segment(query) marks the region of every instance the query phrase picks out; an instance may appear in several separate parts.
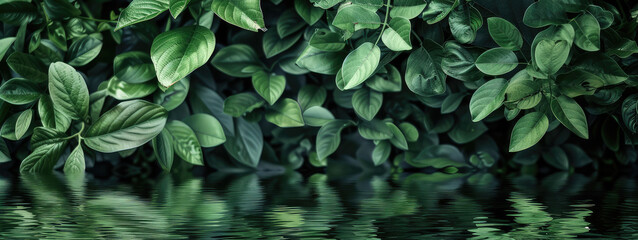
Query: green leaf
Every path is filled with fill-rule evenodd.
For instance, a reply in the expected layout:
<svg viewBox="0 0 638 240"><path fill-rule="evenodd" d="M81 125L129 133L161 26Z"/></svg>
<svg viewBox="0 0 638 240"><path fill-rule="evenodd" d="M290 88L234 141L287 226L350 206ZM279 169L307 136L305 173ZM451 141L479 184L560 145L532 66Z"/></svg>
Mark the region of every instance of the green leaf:
<svg viewBox="0 0 638 240"><path fill-rule="evenodd" d="M323 15L324 11L323 9L313 7L308 0L295 0L294 2L294 6L296 11L303 20L310 25L312 25L316 23Z"/></svg>
<svg viewBox="0 0 638 240"><path fill-rule="evenodd" d="M460 105L462 101L466 95L465 93L453 93L446 96L441 105L441 112L442 114L446 114L451 113L457 110Z"/></svg>
<svg viewBox="0 0 638 240"><path fill-rule="evenodd" d="M169 8L170 12L173 17L173 18L177 18L186 8L188 5L190 1L191 0L170 0L169 3ZM170 166L169 169L170 171Z"/></svg>
<svg viewBox="0 0 638 240"><path fill-rule="evenodd" d="M393 137L393 133L390 127L382 120L375 119L371 121L362 121L358 126L358 131L361 137L365 139L372 140L384 140L389 139Z"/></svg>
<svg viewBox="0 0 638 240"><path fill-rule="evenodd" d="M567 154L560 147L556 146L552 147L547 151L544 151L542 154L543 158L547 163L556 168L560 170L567 171L569 168L569 160Z"/></svg>
<svg viewBox="0 0 638 240"><path fill-rule="evenodd" d="M588 126L586 117L584 111L576 101L564 95L560 96L552 99L550 104L552 112L557 119L566 127L571 131L581 138L588 139Z"/></svg>
<svg viewBox="0 0 638 240"><path fill-rule="evenodd" d="M342 2L344 0L311 0L309 1L313 2L315 7L319 7L323 9L328 9L333 7L338 4Z"/></svg>
<svg viewBox="0 0 638 240"><path fill-rule="evenodd" d="M114 107L106 112L83 132L84 141L87 146L97 151L108 153L117 152L138 147L148 142L160 133L166 122L167 116L167 111L159 105L141 100L132 100L119 103Z"/></svg>
<svg viewBox="0 0 638 240"><path fill-rule="evenodd" d="M68 50L67 56L67 60L69 65L78 67L83 66L87 64L98 56L102 48L102 41L93 37L89 36L75 41L71 44Z"/></svg>
<svg viewBox="0 0 638 240"><path fill-rule="evenodd" d="M623 121L628 130L634 133L638 133L638 94L634 94L627 97L623 102L622 107L621 105L622 117ZM3 128L4 130L4 125Z"/></svg>
<svg viewBox="0 0 638 240"><path fill-rule="evenodd" d="M38 103L38 112L43 126L45 127L54 129L65 132L69 128L71 123L71 119L69 118L54 107L53 103L49 95L42 95Z"/></svg>
<svg viewBox="0 0 638 240"><path fill-rule="evenodd" d="M298 103L294 99L286 98L279 101L272 106L266 109L265 118L268 122L270 122L278 126L283 128L292 127L300 127L305 125L302 114L301 110Z"/></svg>
<svg viewBox="0 0 638 240"><path fill-rule="evenodd" d="M608 56L597 52L594 53L589 53L581 55L573 64L576 69L581 69L589 72L599 77L603 82L605 86L610 85L615 85L623 82L627 80L628 76L615 60Z"/></svg>
<svg viewBox="0 0 638 240"><path fill-rule="evenodd" d="M224 113L224 101L221 96L214 91L208 88L204 87L200 85L195 85L189 95L190 105L194 113L205 113L209 114L213 116L220 121L221 124L227 137L235 134L234 131L235 128L234 123L232 116Z"/></svg>
<svg viewBox="0 0 638 240"><path fill-rule="evenodd" d="M22 111L14 114L5 120L0 131L0 135L6 139L14 141L19 140L26 135L31 125L32 118L33 112L30 108L26 110Z"/></svg>
<svg viewBox="0 0 638 240"><path fill-rule="evenodd" d="M390 50L395 51L402 51L411 50L412 48L410 36L411 30L410 20L404 18L398 17L394 17L389 23L388 28L385 29L382 35L382 41Z"/></svg>
<svg viewBox="0 0 638 240"><path fill-rule="evenodd" d="M254 73L262 69L262 65L256 53L250 46L242 44L235 44L223 48L212 58L211 62L213 66L227 75L235 77L250 77Z"/></svg>
<svg viewBox="0 0 638 240"><path fill-rule="evenodd" d="M351 89L358 86L371 76L378 65L380 60L380 51L379 47L370 42L366 42L358 47L347 55L347 56L344 60L341 71L346 90Z"/></svg>
<svg viewBox="0 0 638 240"><path fill-rule="evenodd" d="M556 73L564 65L567 60L571 46L567 41L560 40L556 41L552 40L541 40L536 47L535 52L535 57L536 63L539 69L545 73L550 75Z"/></svg>
<svg viewBox="0 0 638 240"><path fill-rule="evenodd" d="M370 9L360 5L356 4L346 4L338 9L337 13L332 21L332 25L347 32L353 33L358 30L365 29L375 29L381 27L381 22L379 17L376 12Z"/></svg>
<svg viewBox="0 0 638 240"><path fill-rule="evenodd" d="M51 172L53 169L63 151L66 147L68 141L64 140L49 143L38 147L21 162L20 169L20 173L36 173L34 172L42 173Z"/></svg>
<svg viewBox="0 0 638 240"><path fill-rule="evenodd" d="M156 72L158 80L164 87L169 87L206 63L211 56L215 47L215 37L212 31L206 28L199 26L188 26L171 30L158 35L153 41L151 48L150 53Z"/></svg>
<svg viewBox="0 0 638 240"><path fill-rule="evenodd" d="M302 36L302 32L295 34L282 38L280 38L276 31L272 30L266 32L262 40L262 45L266 58L270 58L287 50L293 46Z"/></svg>
<svg viewBox="0 0 638 240"><path fill-rule="evenodd" d="M511 136L510 143L509 152L516 152L524 150L533 146L540 141L545 134L549 126L549 121L546 115L540 112L531 112L520 118L514 127Z"/></svg>
<svg viewBox="0 0 638 240"><path fill-rule="evenodd" d="M473 122L477 122L482 120L488 116L502 105L505 99L505 95L507 87L507 80L500 78L499 78L488 81L480 87L473 93L470 103L469 107Z"/></svg>
<svg viewBox="0 0 638 240"><path fill-rule="evenodd" d="M352 121L346 120L334 120L321 127L317 134L316 141L316 148L317 154L319 159L325 159L336 151L340 144L341 138L341 132L344 128L353 124Z"/></svg>
<svg viewBox="0 0 638 240"><path fill-rule="evenodd" d="M150 82L139 83L135 84L122 81L116 77L113 77L110 81L109 79L107 90L109 95L116 99L121 100L128 100L137 98L141 98L149 95L156 91L157 87L158 88L156 83Z"/></svg>
<svg viewBox="0 0 638 240"><path fill-rule="evenodd" d="M347 54L343 51L336 52L332 51L324 51L314 47L308 46L298 57L295 63L300 67L307 69L312 72L323 74L332 75L336 74L342 66L342 64Z"/></svg>
<svg viewBox="0 0 638 240"><path fill-rule="evenodd" d="M264 101L260 99L253 94L249 93L240 93L229 97L224 100L223 107L223 112L231 116L236 117L240 117L247 113L251 112L256 109L264 105Z"/></svg>
<svg viewBox="0 0 638 240"><path fill-rule="evenodd" d="M302 110L306 110L314 106L321 106L325 101L327 96L327 92L325 88L319 86L311 85L305 85L299 90L298 94L297 99Z"/></svg>
<svg viewBox="0 0 638 240"><path fill-rule="evenodd" d="M13 44L16 38L14 37L6 37L1 39L0 40L0 59L1 61L8 50Z"/></svg>
<svg viewBox="0 0 638 240"><path fill-rule="evenodd" d="M213 0L211 7L211 10L218 16L225 21L229 23L247 30L256 32L259 30L266 31L264 20L260 4L260 0L246 0L242 1L228 0Z"/></svg>
<svg viewBox="0 0 638 240"><path fill-rule="evenodd" d="M596 51L600 50L600 26L598 22L595 17L588 13L586 13L579 16L569 23L573 26L575 32L575 36L574 43L579 47L584 50L589 51Z"/></svg>
<svg viewBox="0 0 638 240"><path fill-rule="evenodd" d="M173 140L172 136L165 127L152 141L152 146L154 150L154 153L157 158L160 165L166 172L171 170L174 158L174 153Z"/></svg>
<svg viewBox="0 0 638 240"><path fill-rule="evenodd" d="M257 123L250 123L242 118L238 118L234 124L235 128L234 127L235 136L227 136L228 138L224 146L227 151L230 155L241 163L252 168L256 168L259 163L259 160L262 154L263 146L263 137L261 129Z"/></svg>
<svg viewBox="0 0 638 240"><path fill-rule="evenodd" d="M394 124L390 122L386 122L386 124L390 129L393 135L391 139L390 137L390 142L396 147L402 150L408 150L407 140L406 139L401 130Z"/></svg>
<svg viewBox="0 0 638 240"><path fill-rule="evenodd" d="M523 40L521 34L517 28L513 24L506 20L502 18L498 17L491 17L487 19L489 33L493 40L500 46L506 49L513 50L513 51L521 49L523 44Z"/></svg>
<svg viewBox="0 0 638 240"><path fill-rule="evenodd" d="M523 19L524 24L530 27L538 28L550 25L555 25L567 23L570 21L567 15L563 8L558 1L552 0L540 0L532 4L526 9Z"/></svg>
<svg viewBox="0 0 638 240"><path fill-rule="evenodd" d="M277 21L277 27L276 31L281 39L291 35L300 30L306 25L297 15L293 10L289 9L282 13L279 17Z"/></svg>
<svg viewBox="0 0 638 240"><path fill-rule="evenodd" d="M63 169L65 174L73 174L84 173L86 167L85 166L85 162L84 153L81 145L78 145L70 154L67 158Z"/></svg>
<svg viewBox="0 0 638 240"><path fill-rule="evenodd" d="M469 43L473 42L476 37L476 33L483 23L482 17L480 13L476 8L462 4L461 4L452 11L449 15L448 21L450 28L451 32L455 39L461 43Z"/></svg>
<svg viewBox="0 0 638 240"><path fill-rule="evenodd" d="M38 16L38 12L36 7L32 3L24 1L13 1L0 4L0 22L6 23L14 25L19 25L30 22Z"/></svg>
<svg viewBox="0 0 638 240"><path fill-rule="evenodd" d="M113 63L113 71L115 76L119 79L126 82L131 83L139 83L146 82L156 77L156 75L153 63L148 53L139 51L133 51L127 52L115 56Z"/></svg>
<svg viewBox="0 0 638 240"><path fill-rule="evenodd" d="M332 32L330 30L321 28L323 29L317 29L311 37L309 41L309 45L317 49L322 51L335 52L341 51L346 45L342 38L338 33Z"/></svg>
<svg viewBox="0 0 638 240"><path fill-rule="evenodd" d="M503 48L493 48L481 54L476 60L476 67L482 72L489 75L502 75L511 71L518 66L518 60L516 55L510 50Z"/></svg>
<svg viewBox="0 0 638 240"><path fill-rule="evenodd" d="M392 149L390 144L389 141L380 141L375 147L372 153L372 159L375 166L378 166L386 162L390 155Z"/></svg>
<svg viewBox="0 0 638 240"><path fill-rule="evenodd" d="M451 145L444 144L442 145L435 145L429 146L422 150L416 157L412 158L407 158L407 163L413 166L413 167L422 168L430 167L439 169L449 167L455 167L457 168L468 167L468 164L465 163L463 155L457 148Z"/></svg>
<svg viewBox="0 0 638 240"><path fill-rule="evenodd" d="M43 7L45 11L48 18L55 20L62 20L66 18L78 16L81 14L81 11L75 7L72 3L67 0L43 0Z"/></svg>
<svg viewBox="0 0 638 240"><path fill-rule="evenodd" d="M406 84L411 91L422 96L442 95L446 90L445 80L446 76L445 74L435 62L429 53L422 47L421 47L410 54L407 60L407 66L411 66L406 69L405 78Z"/></svg>
<svg viewBox="0 0 638 240"><path fill-rule="evenodd" d="M87 117L89 105L89 92L85 80L74 68L63 62L57 62L51 64L49 67L49 83L48 87L54 106L63 114L72 119L78 120L82 120Z"/></svg>
<svg viewBox="0 0 638 240"><path fill-rule="evenodd" d="M165 127L168 131L172 138L172 144L174 148L174 152L182 159L190 164L203 166L203 155L199 141L192 129L189 126L182 122L177 120L174 120L166 123ZM156 133L157 135L161 130Z"/></svg>
<svg viewBox="0 0 638 240"><path fill-rule="evenodd" d="M283 93L286 85L286 81L285 76L281 75L269 74L263 71L260 71L252 75L252 82L255 89L257 93L261 96L271 105L275 104L275 103Z"/></svg>
<svg viewBox="0 0 638 240"><path fill-rule="evenodd" d="M403 122L398 126L405 137L407 142L416 142L419 138L419 132L417 128L413 125L412 124L407 122Z"/></svg>
<svg viewBox="0 0 638 240"><path fill-rule="evenodd" d="M383 101L383 94L375 91L368 88L361 88L355 92L352 98L352 104L356 114L367 121L371 121L375 116L381 108Z"/></svg>
<svg viewBox="0 0 638 240"><path fill-rule="evenodd" d="M15 52L6 59L7 63L11 69L23 77L32 81L37 82L44 82L48 81L47 67L41 60L34 56L27 54L19 52Z"/></svg>
<svg viewBox="0 0 638 240"><path fill-rule="evenodd" d="M449 41L445 43L445 54L441 62L441 67L444 73L451 77L464 81L475 81L481 79L484 75L481 71L477 69L475 64L476 60L475 59L481 54L475 49L468 49L453 41Z"/></svg>
<svg viewBox="0 0 638 240"><path fill-rule="evenodd" d="M612 25L614 21L614 17L612 12L606 10L599 6L593 5L589 5L587 9L587 12L596 18L596 19L599 24L601 29L605 29L610 27Z"/></svg>
<svg viewBox="0 0 638 240"><path fill-rule="evenodd" d="M30 81L26 79L19 78L10 79L0 86L0 98L6 102L16 105L21 105L30 103L35 101L39 99L41 94L38 90L36 85Z"/></svg>
<svg viewBox="0 0 638 240"><path fill-rule="evenodd" d="M154 95L154 102L164 107L167 111L171 111L181 105L185 100L189 92L190 82L188 78L186 78L181 80L177 83L172 86L164 92L160 91L156 91Z"/></svg>
<svg viewBox="0 0 638 240"><path fill-rule="evenodd" d="M7 146L5 141L2 139L0 139L0 163L4 163L9 162L11 161L11 157L10 152Z"/></svg>
<svg viewBox="0 0 638 240"><path fill-rule="evenodd" d="M431 0L422 14L422 18L429 24L434 24L442 20L454 9L459 5L459 0Z"/></svg>
<svg viewBox="0 0 638 240"><path fill-rule="evenodd" d="M156 17L165 11L169 9L170 0L134 0L120 13L118 21L114 31L117 31L125 27L136 24L141 22L150 20Z"/></svg>
<svg viewBox="0 0 638 240"><path fill-rule="evenodd" d="M320 106L312 106L305 110L302 115L305 123L309 126L317 127L321 127L328 123L329 122L335 119L332 113L328 110L327 109Z"/></svg>
<svg viewBox="0 0 638 240"><path fill-rule="evenodd" d="M457 144L464 144L469 143L475 140L488 130L484 123L480 122L473 122L470 118L470 114L464 114L458 117L458 123L454 125L454 127L448 132L448 136Z"/></svg>
<svg viewBox="0 0 638 240"><path fill-rule="evenodd" d="M427 4L427 2L420 0L394 0L392 3L392 7L390 10L390 17L395 18L400 17L408 19L414 18L421 14L425 8Z"/></svg>
<svg viewBox="0 0 638 240"><path fill-rule="evenodd" d="M596 90L597 89L605 85L603 79L587 71L579 69L576 69L565 74L557 75L557 82L560 92L571 98L583 95L593 95Z"/></svg>

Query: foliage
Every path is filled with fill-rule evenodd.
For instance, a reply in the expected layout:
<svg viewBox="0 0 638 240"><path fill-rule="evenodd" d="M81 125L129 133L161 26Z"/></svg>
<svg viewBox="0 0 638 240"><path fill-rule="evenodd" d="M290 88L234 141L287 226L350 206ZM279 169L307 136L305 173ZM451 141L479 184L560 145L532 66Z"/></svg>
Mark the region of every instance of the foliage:
<svg viewBox="0 0 638 240"><path fill-rule="evenodd" d="M638 157L634 147L638 140L638 63L636 37L638 5L628 0L612 3L596 0L565 1L429 0L349 0L241 1L219 0L41 1L0 0L0 73L3 81L0 87L1 162L20 162L21 172L46 172L64 166L65 173L79 172L107 159L115 164L125 158L143 162L155 159L164 170L188 169L193 165L206 165L222 171L247 171L275 166L285 169L321 167L345 156L354 157L368 167L433 168L452 173L460 169L519 168L535 164L541 156L550 167L565 171L614 158L617 164L633 164Z"/></svg>

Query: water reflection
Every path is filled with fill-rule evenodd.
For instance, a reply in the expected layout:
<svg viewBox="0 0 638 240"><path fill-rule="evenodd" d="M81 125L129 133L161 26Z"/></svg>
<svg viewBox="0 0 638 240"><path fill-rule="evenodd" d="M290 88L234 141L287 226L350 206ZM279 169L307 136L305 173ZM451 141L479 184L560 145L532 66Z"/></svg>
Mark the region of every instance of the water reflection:
<svg viewBox="0 0 638 240"><path fill-rule="evenodd" d="M216 173L203 178L164 175L153 181L131 184L93 179L89 176L66 177L60 174L44 176L26 175L14 180L0 178L0 239L35 238L181 239L186 238L262 239L285 238L324 239L386 239L463 238L486 239L562 239L572 237L638 237L638 203L635 180L622 178L606 181L593 181L593 177L576 174L552 175L542 179L520 176L499 180L491 174L410 174L393 176L361 175L347 177L319 174L306 177L294 172L283 175L254 174L234 175Z"/></svg>

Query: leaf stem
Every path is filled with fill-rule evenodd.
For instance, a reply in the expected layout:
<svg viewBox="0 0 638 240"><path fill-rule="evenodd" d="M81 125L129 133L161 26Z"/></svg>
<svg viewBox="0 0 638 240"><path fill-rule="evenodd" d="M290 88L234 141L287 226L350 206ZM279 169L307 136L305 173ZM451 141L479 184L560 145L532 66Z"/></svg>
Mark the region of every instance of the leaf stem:
<svg viewBox="0 0 638 240"><path fill-rule="evenodd" d="M81 127L80 131L79 131L76 133L70 136L63 138L63 140L68 140L73 138L78 137L78 141L81 141L79 140L83 138L80 135L83 131L85 127L85 123L83 122L81 122Z"/></svg>
<svg viewBox="0 0 638 240"><path fill-rule="evenodd" d="M385 16L382 28L380 33L374 44L377 45L377 44L381 38L382 35L387 25L388 21L390 4L391 4L391 0L388 0L386 5L386 9Z"/></svg>

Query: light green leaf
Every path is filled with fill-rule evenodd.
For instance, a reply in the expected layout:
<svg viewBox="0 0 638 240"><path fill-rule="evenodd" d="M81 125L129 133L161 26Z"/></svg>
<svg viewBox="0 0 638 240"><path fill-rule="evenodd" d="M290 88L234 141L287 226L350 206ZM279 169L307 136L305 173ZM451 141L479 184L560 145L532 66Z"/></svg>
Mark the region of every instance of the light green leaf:
<svg viewBox="0 0 638 240"><path fill-rule="evenodd" d="M236 117L241 117L246 113L251 112L255 109L260 107L264 105L264 101L260 99L253 94L249 93L240 93L229 97L224 100L223 107L223 112L231 116Z"/></svg>
<svg viewBox="0 0 638 240"><path fill-rule="evenodd" d="M598 22L595 17L588 13L585 13L575 18L574 21L569 22L573 27L575 31L575 36L574 43L579 47L584 50L589 51L596 51L600 50L600 26Z"/></svg>
<svg viewBox="0 0 638 240"><path fill-rule="evenodd" d="M13 44L15 40L15 37L6 37L1 39L0 40L0 60L3 59L4 56L8 50Z"/></svg>
<svg viewBox="0 0 638 240"><path fill-rule="evenodd" d="M85 170L85 162L84 153L81 145L78 145L70 154L67 158L63 169L65 174L74 174L83 173Z"/></svg>
<svg viewBox="0 0 638 240"><path fill-rule="evenodd" d="M113 63L113 71L115 76L119 79L126 82L131 83L139 83L146 82L156 77L156 75L153 63L148 53L139 51L133 51L127 52L115 56Z"/></svg>
<svg viewBox="0 0 638 240"><path fill-rule="evenodd" d="M398 126L405 137L407 142L415 142L418 140L419 136L419 132L417 128L412 124L407 122L403 122Z"/></svg>
<svg viewBox="0 0 638 240"><path fill-rule="evenodd" d="M169 8L170 12L173 17L173 18L177 18L186 8L188 5L190 1L191 0L170 0L169 3ZM170 166L169 169L170 171Z"/></svg>
<svg viewBox="0 0 638 240"><path fill-rule="evenodd" d="M285 76L281 75L269 74L263 71L259 71L252 76L252 82L255 89L260 96L261 96L271 105L275 104L275 103L283 93L285 88L286 82Z"/></svg>
<svg viewBox="0 0 638 240"><path fill-rule="evenodd" d="M322 51L335 52L341 51L346 45L342 38L338 33L332 32L330 30L321 28L322 29L317 29L311 37L309 41L309 45L317 49Z"/></svg>
<svg viewBox="0 0 638 240"><path fill-rule="evenodd" d="M567 60L571 46L568 41L560 40L540 40L537 45L535 49L535 55L534 55L538 68L545 73L550 75L556 73L564 65Z"/></svg>
<svg viewBox="0 0 638 240"><path fill-rule="evenodd" d="M302 32L295 34L282 38L280 38L276 31L272 30L271 31L267 31L262 39L262 47L266 57L270 58L287 50L293 46L302 36Z"/></svg>
<svg viewBox="0 0 638 240"><path fill-rule="evenodd" d="M512 106L521 109L528 109L532 108L537 105L540 101L542 97L540 92L541 88L540 83L532 78L524 69L515 74L512 78L509 83L505 91L506 97L506 106Z"/></svg>
<svg viewBox="0 0 638 240"><path fill-rule="evenodd" d="M506 49L513 50L513 51L521 49L523 44L523 40L521 34L517 28L513 24L506 20L502 18L498 17L491 17L487 19L489 33L493 40L500 46Z"/></svg>
<svg viewBox="0 0 638 240"><path fill-rule="evenodd" d="M313 7L308 0L295 0L294 2L294 6L297 13L302 17L304 21L310 25L312 25L316 23L323 15L324 11L323 9Z"/></svg>
<svg viewBox="0 0 638 240"><path fill-rule="evenodd" d="M341 71L346 90L351 89L358 86L371 76L378 65L380 60L380 51L379 47L370 42L366 42L358 47L347 55L347 56L344 60Z"/></svg>
<svg viewBox="0 0 638 240"><path fill-rule="evenodd" d="M397 68L392 65L388 64L383 68L378 71L377 74L366 80L365 85L374 90L380 92L400 92L402 88L402 81L400 73Z"/></svg>
<svg viewBox="0 0 638 240"><path fill-rule="evenodd" d="M172 136L174 151L179 157L185 161L194 165L203 165L203 155L200 144L194 132L189 126L182 122L177 120L174 120L166 123L165 127L168 131L171 136Z"/></svg>
<svg viewBox="0 0 638 240"><path fill-rule="evenodd" d="M235 44L223 48L212 58L211 62L213 66L227 75L235 77L250 77L254 73L262 69L262 65L256 53L250 46L242 44Z"/></svg>
<svg viewBox="0 0 638 240"><path fill-rule="evenodd" d="M128 100L137 98L141 98L149 95L156 91L157 87L157 84L153 82L135 83L130 83L119 80L117 77L114 77L109 80L107 90L109 95L116 99L121 100Z"/></svg>
<svg viewBox="0 0 638 240"><path fill-rule="evenodd" d="M319 86L311 85L305 85L299 90L297 99L299 103L302 110L306 110L313 106L321 106L325 101L327 96L327 92L325 88Z"/></svg>
<svg viewBox="0 0 638 240"><path fill-rule="evenodd" d="M391 149L391 144L387 141L383 140L385 141L380 141L375 147L372 153L372 159L375 166L378 166L386 162L390 155L392 148Z"/></svg>
<svg viewBox="0 0 638 240"><path fill-rule="evenodd" d="M562 95L552 99L550 104L551 110L556 118L567 128L581 138L588 139L588 125L586 117L584 111L576 101L564 95Z"/></svg>
<svg viewBox="0 0 638 240"><path fill-rule="evenodd" d="M263 145L263 138L262 131L257 123L250 123L242 118L237 118L234 127L235 136L227 136L228 138L224 146L227 151L231 156L244 165L252 168L256 168L262 155Z"/></svg>
<svg viewBox="0 0 638 240"><path fill-rule="evenodd" d="M189 92L190 82L191 81L187 78L181 80L177 83L172 86L164 92L160 91L156 91L154 95L154 102L164 107L167 111L171 111L181 105L185 100Z"/></svg>
<svg viewBox="0 0 638 240"><path fill-rule="evenodd" d="M390 10L390 17L394 18L401 17L408 19L414 18L421 14L425 8L427 4L427 2L420 0L393 0L392 3L392 7Z"/></svg>
<svg viewBox="0 0 638 240"><path fill-rule="evenodd" d="M113 31L117 31L122 28L145 21L150 20L156 17L160 14L169 9L170 0L134 0L120 13L117 25Z"/></svg>
<svg viewBox="0 0 638 240"><path fill-rule="evenodd" d="M304 122L301 110L298 103L294 99L286 98L279 101L269 108L267 108L265 115L265 119L270 122L278 126L283 128L292 127L299 127L304 126Z"/></svg>
<svg viewBox="0 0 638 240"><path fill-rule="evenodd" d="M412 49L411 41L410 37L411 29L410 21L408 19L399 17L394 17L389 23L388 28L385 29L382 35L382 40L385 45L390 49L394 51L404 51Z"/></svg>
<svg viewBox="0 0 638 240"><path fill-rule="evenodd" d="M312 106L303 112L303 118L306 125L316 127L321 127L328 123L329 122L335 119L332 113L328 110L327 109L320 106Z"/></svg>
<svg viewBox="0 0 638 240"><path fill-rule="evenodd" d="M375 91L368 88L361 88L355 92L352 98L352 104L356 114L362 118L368 121L372 120L381 108L383 101L383 94Z"/></svg>
<svg viewBox="0 0 638 240"><path fill-rule="evenodd" d="M291 35L300 30L306 25L291 8L282 13L279 17L277 21L277 27L276 31L281 39Z"/></svg>
<svg viewBox="0 0 638 240"><path fill-rule="evenodd" d="M215 14L228 23L235 25L244 29L256 32L259 30L266 31L264 20L260 4L260 0L245 0L241 1L231 0L213 0L211 7L211 9Z"/></svg>
<svg viewBox="0 0 638 240"><path fill-rule="evenodd" d="M38 90L36 85L33 82L26 79L19 78L15 78L9 80L5 82L0 87L0 99L11 104L17 105L21 105L30 103L35 101L39 99L41 94Z"/></svg>
<svg viewBox="0 0 638 240"><path fill-rule="evenodd" d="M60 141L50 142L50 143L43 145L34 149L35 150L21 162L20 169L20 173L36 173L34 172L42 173L51 172L53 169L63 151L66 147L68 140L62 140Z"/></svg>
<svg viewBox="0 0 638 240"><path fill-rule="evenodd" d="M516 152L524 150L533 146L540 141L545 134L549 126L549 121L546 115L540 112L531 112L520 118L514 127L511 136L510 143L509 152Z"/></svg>
<svg viewBox="0 0 638 240"><path fill-rule="evenodd" d="M440 169L442 168L453 167L457 168L468 167L468 164L465 163L463 155L457 148L451 145L444 144L440 145L435 145L429 146L422 150L416 157L412 158L406 158L407 163L413 166L413 167L422 168L430 167Z"/></svg>
<svg viewBox="0 0 638 240"><path fill-rule="evenodd" d="M212 31L206 28L199 26L182 27L165 32L157 36L153 41L150 52L159 83L165 87L169 87L206 63L211 56L215 47L215 37Z"/></svg>
<svg viewBox="0 0 638 240"><path fill-rule="evenodd" d="M390 127L382 120L375 119L371 121L362 121L358 126L358 131L361 137L365 139L372 140L384 140L389 139L393 137L393 133Z"/></svg>
<svg viewBox="0 0 638 240"><path fill-rule="evenodd" d="M480 121L488 116L493 112L500 107L505 99L505 95L507 87L507 80L500 78L499 78L488 81L480 87L474 92L470 101L469 107L473 122L477 122Z"/></svg>
<svg viewBox="0 0 638 240"><path fill-rule="evenodd" d="M501 75L510 72L518 66L518 60L516 55L510 50L503 48L494 48L485 52L478 57L476 61L476 67L482 72L489 75Z"/></svg>
<svg viewBox="0 0 638 240"><path fill-rule="evenodd" d="M72 119L78 120L82 120L87 117L89 104L89 92L85 80L74 68L63 62L57 62L51 64L49 68L49 84L48 86L54 106L63 114Z"/></svg>
<svg viewBox="0 0 638 240"><path fill-rule="evenodd" d="M476 59L481 53L476 49L469 49L454 41L449 41L445 43L445 54L441 61L441 67L444 73L451 77L464 81L469 81L473 82L481 79L484 75L481 71L477 69L475 65Z"/></svg>
<svg viewBox="0 0 638 240"><path fill-rule="evenodd" d="M337 13L332 22L332 25L338 28L351 33L361 29L375 29L381 27L381 22L379 17L376 12L370 9L360 5L356 4L346 4L338 9Z"/></svg>
<svg viewBox="0 0 638 240"><path fill-rule="evenodd" d="M411 53L407 60L407 66L411 66L406 69L405 78L406 84L411 91L422 96L442 95L446 90L445 80L446 76L445 74L433 59L429 53L422 47Z"/></svg>
<svg viewBox="0 0 638 240"><path fill-rule="evenodd" d="M336 151L340 144L341 138L341 132L344 128L353 124L353 122L348 120L334 120L321 127L317 135L316 140L316 148L317 154L319 159L325 159Z"/></svg>
<svg viewBox="0 0 638 240"><path fill-rule="evenodd" d="M102 41L96 38L88 36L75 41L74 41L69 48L67 54L67 60L69 65L77 67L86 65L87 64L98 56L102 48Z"/></svg>
<svg viewBox="0 0 638 240"><path fill-rule="evenodd" d="M459 5L459 0L431 0L422 14L422 18L429 24L434 24L442 20L454 9Z"/></svg>
<svg viewBox="0 0 638 240"><path fill-rule="evenodd" d="M166 122L167 116L167 111L159 105L141 100L133 100L120 103L105 113L83 132L84 141L87 146L97 151L108 153L121 151L138 147L148 142L160 133Z"/></svg>
<svg viewBox="0 0 638 240"><path fill-rule="evenodd" d="M157 158L160 165L166 172L171 170L174 158L174 153L173 140L172 136L168 130L165 127L152 141L152 146L154 150L154 153Z"/></svg>
<svg viewBox="0 0 638 240"><path fill-rule="evenodd" d="M333 51L324 51L309 45L298 57L295 63L300 67L307 69L312 72L323 74L332 75L336 74L342 66L343 61L346 56L346 52L342 51L335 52Z"/></svg>
<svg viewBox="0 0 638 240"><path fill-rule="evenodd" d="M393 135L391 139L390 137L390 142L396 147L402 150L408 150L407 140L401 131L396 125L391 122L386 122L386 124L390 129Z"/></svg>

